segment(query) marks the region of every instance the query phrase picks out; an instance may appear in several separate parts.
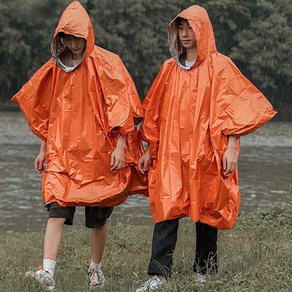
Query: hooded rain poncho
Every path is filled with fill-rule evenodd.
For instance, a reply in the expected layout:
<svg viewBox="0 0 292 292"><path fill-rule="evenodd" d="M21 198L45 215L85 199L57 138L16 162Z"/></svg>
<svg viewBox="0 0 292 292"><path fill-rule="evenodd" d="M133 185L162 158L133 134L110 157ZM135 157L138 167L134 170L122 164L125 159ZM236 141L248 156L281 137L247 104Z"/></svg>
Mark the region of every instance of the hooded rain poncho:
<svg viewBox="0 0 292 292"><path fill-rule="evenodd" d="M143 104L145 115L141 133L144 140L150 143L151 156L153 160L153 166L148 175L150 204L154 221L159 222L187 216L193 221L199 221L219 229L228 229L234 227L239 211L240 195L237 170L226 178L222 173L222 158L227 147L228 135L243 135L254 131L274 116L275 112L269 102L258 89L246 79L229 58L217 52L214 38L213 29L207 13L203 8L195 5L183 11L170 23L168 29L169 40L172 57L163 64ZM184 50L178 38L176 20L178 16L187 20L194 32L198 51L198 56L194 65L188 70L181 66L180 57L184 54ZM239 138L237 138L237 154L239 154Z"/></svg>
<svg viewBox="0 0 292 292"><path fill-rule="evenodd" d="M80 205L103 206L112 206L117 205L125 201L128 195L135 193L140 193L146 191L146 179L136 170L136 164L143 150L143 146L137 139L137 133L134 127L134 120L142 117L143 113L139 98L134 84L129 74L118 56L108 51L94 45L94 32L91 22L87 13L78 1L74 1L64 11L55 32L53 41L51 45L53 58L43 65L12 99L20 106L27 119L32 132L46 142L46 170L43 176L42 192L45 204L56 202L64 206ZM86 39L86 49L82 61L70 72L66 72L58 66L60 54L66 49L59 36L61 32ZM111 156L120 134L128 134L127 147L125 151L126 167L119 171L110 171L110 164Z"/></svg>

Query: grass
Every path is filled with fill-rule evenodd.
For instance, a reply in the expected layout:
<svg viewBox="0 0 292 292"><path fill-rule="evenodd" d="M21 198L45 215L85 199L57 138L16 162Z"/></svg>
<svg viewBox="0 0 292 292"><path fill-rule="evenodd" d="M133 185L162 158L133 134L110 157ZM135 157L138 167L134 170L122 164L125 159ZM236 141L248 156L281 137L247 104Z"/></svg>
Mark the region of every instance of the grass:
<svg viewBox="0 0 292 292"><path fill-rule="evenodd" d="M194 239L195 225L186 220L182 220L179 232L179 239L174 257L174 274L170 281L170 286L161 291L182 291L186 292L195 291L291 291L292 283L291 238L292 224L292 202L279 203L267 209L260 209L246 217L240 217L234 230L219 232L219 275L209 277L206 285L202 288L197 286L192 269L192 263L194 256L195 244ZM147 277L146 273L150 252L153 226L138 226L119 224L110 228L109 237L103 267L107 282L101 291L121 291L130 292L135 290ZM37 285L24 277L25 271L37 268L41 263L43 234L27 233L26 234L0 235L0 258L1 262L0 273L0 291L6 292L27 291L31 292L42 291ZM57 291L67 292L82 291L92 291L87 288L85 281L89 256L89 231L79 225L65 232L56 272Z"/></svg>

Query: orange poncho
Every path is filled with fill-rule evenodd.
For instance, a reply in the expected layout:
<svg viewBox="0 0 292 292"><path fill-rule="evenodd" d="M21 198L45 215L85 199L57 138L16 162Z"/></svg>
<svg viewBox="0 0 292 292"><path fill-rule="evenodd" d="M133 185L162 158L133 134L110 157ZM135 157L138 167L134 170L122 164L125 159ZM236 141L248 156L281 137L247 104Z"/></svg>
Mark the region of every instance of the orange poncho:
<svg viewBox="0 0 292 292"><path fill-rule="evenodd" d="M228 135L242 135L254 131L274 116L276 112L272 109L271 105L258 89L245 78L230 59L216 51L213 29L207 13L203 8L195 5L190 7L179 14L168 26L169 41L173 58L166 61L163 65L150 90L143 104L145 111L145 118L142 128L143 139L150 143L151 155L154 160L153 167L149 172L149 192L150 202L153 218L156 223L167 220L189 216L192 221L199 221L219 229L228 229L234 226L239 212L240 196L237 171L225 178L221 173L223 155L227 147ZM177 17L187 19L194 32L198 50L198 57L196 63L188 70L182 68L178 59L184 50L179 41L175 21ZM239 139L237 139L238 150L239 154Z"/></svg>
<svg viewBox="0 0 292 292"><path fill-rule="evenodd" d="M129 194L138 193L146 189L146 179L136 170L136 164L143 150L143 145L137 140L137 133L134 127L134 119L142 117L143 111L134 83L119 57L112 53L94 45L94 32L88 14L78 2L74 1L64 11L55 32L52 47L53 58L38 70L33 76L11 100L18 103L26 117L32 132L47 142L46 165L46 170L43 176L43 196L45 204L55 201L64 206L80 205L113 206L124 202ZM86 39L87 43L86 51L80 64L71 72L66 72L56 65L59 55L65 48L58 35L59 31ZM125 153L127 165L122 171L110 171L110 159L120 133L128 135L127 149Z"/></svg>

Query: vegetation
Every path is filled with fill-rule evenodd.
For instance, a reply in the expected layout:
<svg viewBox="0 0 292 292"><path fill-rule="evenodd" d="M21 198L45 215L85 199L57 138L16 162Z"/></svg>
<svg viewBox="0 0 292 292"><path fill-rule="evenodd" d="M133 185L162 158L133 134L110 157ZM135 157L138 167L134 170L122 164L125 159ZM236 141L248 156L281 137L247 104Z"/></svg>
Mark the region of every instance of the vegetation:
<svg viewBox="0 0 292 292"><path fill-rule="evenodd" d="M182 222L179 232L179 239L174 258L174 275L170 281L170 286L162 291L178 291L182 292L203 291L289 291L292 286L291 253L292 243L291 239L292 231L291 219L292 215L292 202L280 203L265 209L260 209L252 214L240 218L236 227L232 231L219 232L219 274L215 276L209 276L206 286L201 288L196 284L194 275L192 271L192 261L194 257L194 235L195 227L193 223ZM146 273L150 252L152 226L115 225L110 227L110 233L103 268L106 278L106 283L103 291L117 292L122 291L127 292L134 291L147 277ZM0 240L1 247L0 256L1 263L0 270L0 291L11 292L24 291L28 292L41 291L37 285L24 277L24 273L29 269L37 269L42 257L42 246L43 234L27 233L29 234L1 235ZM88 291L85 280L89 255L89 233L79 226L70 229L65 235L56 273L57 291L71 292Z"/></svg>
<svg viewBox="0 0 292 292"><path fill-rule="evenodd" d="M212 0L199 0L195 2L207 8L214 27L218 51L231 56L240 69L263 91L279 112L277 118L281 120L292 120L292 99L291 92L292 72L291 67L292 59L292 5L290 0L224 0L220 1ZM132 75L142 99L145 95L154 79L162 62L169 57L166 28L168 23L178 12L194 3L192 0L155 0L82 0L81 2L90 14L95 30L96 44L120 55ZM72 1L68 0L53 0L49 1L33 0L14 0L12 1L1 1L0 6L1 17L0 22L1 27L0 36L0 104L6 102L50 56L50 43L61 12Z"/></svg>

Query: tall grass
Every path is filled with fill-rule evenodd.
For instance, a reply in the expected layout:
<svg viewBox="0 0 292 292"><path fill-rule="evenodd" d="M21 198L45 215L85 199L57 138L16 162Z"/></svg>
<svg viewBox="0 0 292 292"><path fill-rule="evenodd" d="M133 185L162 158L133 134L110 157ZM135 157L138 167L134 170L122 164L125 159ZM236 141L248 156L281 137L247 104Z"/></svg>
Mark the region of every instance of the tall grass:
<svg viewBox="0 0 292 292"><path fill-rule="evenodd" d="M174 274L170 281L170 285L161 291L291 291L292 285L291 271L292 267L291 255L292 247L291 238L292 224L292 202L277 204L267 209L260 209L248 216L240 217L236 226L232 231L219 232L219 273L215 276L209 276L206 285L202 288L197 285L192 269L195 247L195 224L182 220L179 232L179 239L174 256ZM118 225L110 227L109 235L103 267L107 282L101 291L133 291L148 278L146 274L150 252L153 226ZM0 248L0 291L6 292L27 291L43 291L37 284L23 277L26 270L38 268L41 263L43 234L28 233L26 234L0 235ZM90 237L89 231L79 225L65 232L56 272L57 291L92 291L87 288L85 280L88 262L90 257L89 251Z"/></svg>

